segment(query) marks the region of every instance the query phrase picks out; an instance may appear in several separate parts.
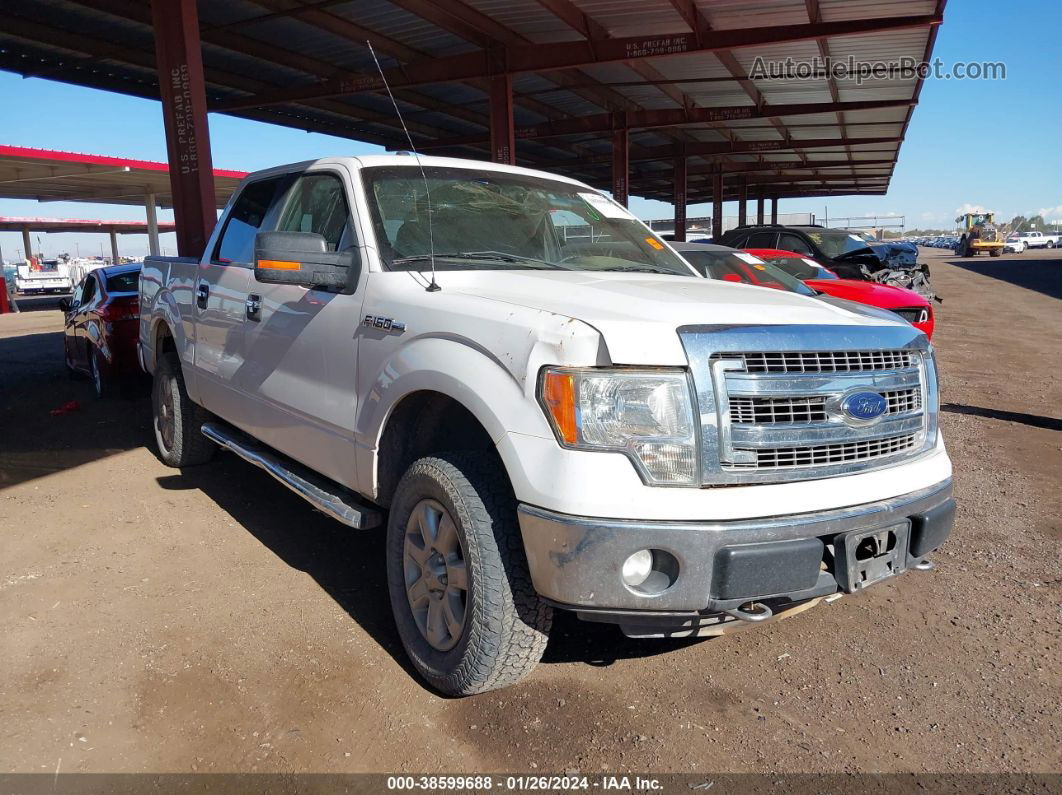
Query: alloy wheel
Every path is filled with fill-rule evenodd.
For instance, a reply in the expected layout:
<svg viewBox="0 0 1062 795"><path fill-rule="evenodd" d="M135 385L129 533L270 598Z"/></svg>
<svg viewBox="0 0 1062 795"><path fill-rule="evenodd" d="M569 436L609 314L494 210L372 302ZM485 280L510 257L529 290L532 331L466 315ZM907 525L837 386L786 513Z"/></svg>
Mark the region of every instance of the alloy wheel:
<svg viewBox="0 0 1062 795"><path fill-rule="evenodd" d="M464 631L468 593L468 577L464 549L456 526L448 511L434 499L423 499L415 506L407 523L403 556L403 568L407 597L414 620L422 636L435 650L448 651L457 645Z"/></svg>

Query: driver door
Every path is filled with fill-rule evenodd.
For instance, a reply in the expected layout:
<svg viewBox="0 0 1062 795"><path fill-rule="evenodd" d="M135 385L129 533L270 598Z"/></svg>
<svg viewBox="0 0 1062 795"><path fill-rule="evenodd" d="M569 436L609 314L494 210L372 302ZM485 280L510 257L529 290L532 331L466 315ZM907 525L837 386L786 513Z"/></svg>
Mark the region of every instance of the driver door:
<svg viewBox="0 0 1062 795"><path fill-rule="evenodd" d="M324 288L257 282L252 273L249 285L248 312L245 322L245 357L236 377L243 391L254 398L255 424L254 435L269 445L338 482L354 487L357 482L354 463L354 423L356 415L357 331L364 292L361 288L352 296ZM275 230L322 234L330 251L341 251L358 246L350 208L355 207L342 174L329 168L307 171L297 177L280 199Z"/></svg>

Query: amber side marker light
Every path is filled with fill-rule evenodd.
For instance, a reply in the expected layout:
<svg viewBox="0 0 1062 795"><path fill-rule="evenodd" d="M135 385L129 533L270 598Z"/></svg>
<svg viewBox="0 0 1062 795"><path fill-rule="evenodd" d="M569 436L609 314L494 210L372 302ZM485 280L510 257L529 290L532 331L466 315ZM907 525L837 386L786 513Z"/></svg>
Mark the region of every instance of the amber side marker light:
<svg viewBox="0 0 1062 795"><path fill-rule="evenodd" d="M574 445L578 440L575 405L575 393L574 376L571 374L553 371L547 371L544 377L542 391L543 400L553 420L554 425L557 432L565 443Z"/></svg>
<svg viewBox="0 0 1062 795"><path fill-rule="evenodd" d="M285 270L299 270L301 266L300 262L286 261L264 260L259 260L257 266L262 269Z"/></svg>

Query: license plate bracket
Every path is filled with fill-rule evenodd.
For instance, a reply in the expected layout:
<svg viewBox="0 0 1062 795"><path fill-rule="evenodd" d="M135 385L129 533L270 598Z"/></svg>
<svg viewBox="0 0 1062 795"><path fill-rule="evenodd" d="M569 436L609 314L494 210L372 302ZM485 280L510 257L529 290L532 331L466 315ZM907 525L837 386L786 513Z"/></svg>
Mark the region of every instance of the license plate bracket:
<svg viewBox="0 0 1062 795"><path fill-rule="evenodd" d="M904 570L908 548L910 521L906 521L885 527L852 531L834 538L835 577L844 592L853 593L897 574Z"/></svg>

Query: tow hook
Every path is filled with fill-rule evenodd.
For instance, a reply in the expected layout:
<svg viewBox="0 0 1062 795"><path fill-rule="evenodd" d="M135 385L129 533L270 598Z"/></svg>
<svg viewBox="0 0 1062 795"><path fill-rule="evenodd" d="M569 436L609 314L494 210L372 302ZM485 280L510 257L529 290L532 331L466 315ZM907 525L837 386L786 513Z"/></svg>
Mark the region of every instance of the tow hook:
<svg viewBox="0 0 1062 795"><path fill-rule="evenodd" d="M773 611L765 604L753 602L749 602L736 608L724 610L724 613L738 619L749 622L756 623L768 620L773 616Z"/></svg>
<svg viewBox="0 0 1062 795"><path fill-rule="evenodd" d="M935 569L935 565L932 561L928 560L923 560L914 565L914 569L921 571L931 571Z"/></svg>

